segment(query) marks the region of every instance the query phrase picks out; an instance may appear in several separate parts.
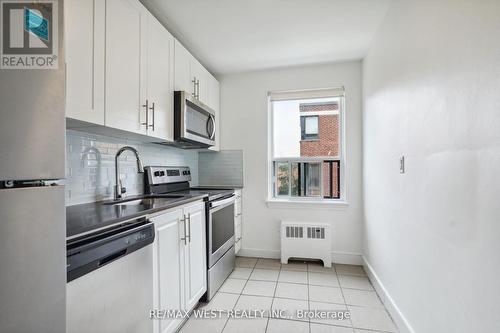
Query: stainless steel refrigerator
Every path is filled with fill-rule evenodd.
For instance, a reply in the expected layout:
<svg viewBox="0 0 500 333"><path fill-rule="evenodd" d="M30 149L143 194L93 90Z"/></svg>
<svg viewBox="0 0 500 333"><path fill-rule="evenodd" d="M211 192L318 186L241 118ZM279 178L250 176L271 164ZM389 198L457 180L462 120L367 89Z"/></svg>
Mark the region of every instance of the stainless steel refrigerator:
<svg viewBox="0 0 500 333"><path fill-rule="evenodd" d="M49 186L65 177L64 56L62 46L63 3L59 0L58 13L59 69L0 69L0 292L0 333L21 332L54 333L65 332L66 320L66 266L64 185ZM47 186L32 186L43 184Z"/></svg>

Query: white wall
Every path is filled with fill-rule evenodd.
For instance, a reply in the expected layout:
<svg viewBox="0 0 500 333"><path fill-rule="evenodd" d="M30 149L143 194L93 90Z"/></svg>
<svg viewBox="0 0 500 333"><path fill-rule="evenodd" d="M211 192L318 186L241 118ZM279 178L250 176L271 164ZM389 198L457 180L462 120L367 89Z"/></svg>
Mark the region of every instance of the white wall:
<svg viewBox="0 0 500 333"><path fill-rule="evenodd" d="M222 97L221 132L222 149L244 149L244 159L243 222L243 253L257 255L279 257L280 242L279 235L280 219L327 222L333 225L333 251L338 254L345 253L346 256L338 255L337 260L355 260L359 257L349 255L361 253L362 198L361 189L361 61L260 72L229 75L222 77L221 84ZM267 95L268 91L293 90L346 86L346 101L347 173L348 207L327 210L319 208L268 208L265 201L268 193L267 174L268 114Z"/></svg>
<svg viewBox="0 0 500 333"><path fill-rule="evenodd" d="M500 213L499 203L500 185L500 1L425 0L421 1L395 1L378 33L364 62L364 196L366 221L364 242L366 259L402 313L416 332L499 332L500 294ZM399 155L406 155L406 174L399 174Z"/></svg>

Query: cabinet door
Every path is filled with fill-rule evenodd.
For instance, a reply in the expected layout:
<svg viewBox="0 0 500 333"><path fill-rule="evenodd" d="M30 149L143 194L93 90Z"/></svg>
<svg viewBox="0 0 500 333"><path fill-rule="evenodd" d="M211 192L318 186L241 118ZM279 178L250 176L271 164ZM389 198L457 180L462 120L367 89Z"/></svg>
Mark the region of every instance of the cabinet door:
<svg viewBox="0 0 500 333"><path fill-rule="evenodd" d="M185 248L185 260L186 308L188 310L192 309L197 303L201 297L206 291L207 283L206 256L205 207L205 203L200 203L188 207L184 209L184 214L188 219L187 226L188 242Z"/></svg>
<svg viewBox="0 0 500 333"><path fill-rule="evenodd" d="M182 44L175 38L174 45L174 62L175 66L174 75L174 91L185 91L193 95L194 89L194 83L192 82L191 69L192 56Z"/></svg>
<svg viewBox="0 0 500 333"><path fill-rule="evenodd" d="M209 104L208 100L208 96L209 92L208 91L209 79L210 73L203 67L199 61L192 57L191 68L191 74L192 80L196 80L197 84L196 89L197 98L203 103L208 105Z"/></svg>
<svg viewBox="0 0 500 333"><path fill-rule="evenodd" d="M242 189L235 190L235 229L235 253L237 254L241 248L242 242L242 191Z"/></svg>
<svg viewBox="0 0 500 333"><path fill-rule="evenodd" d="M209 148L210 150L219 151L220 149L220 85L218 81L211 75L209 76L208 93L209 91L208 100L208 104L215 112L215 131L216 129L215 138L215 145Z"/></svg>
<svg viewBox="0 0 500 333"><path fill-rule="evenodd" d="M181 248L185 242L180 240L183 235L181 220L183 211L179 209L156 217L151 220L155 223L156 237L154 244L153 259L153 270L154 274L153 283L153 305L154 309L183 310L183 305L184 289L183 276L184 265ZM158 333L163 333L174 332L182 320L165 318L165 319L154 321L154 332Z"/></svg>
<svg viewBox="0 0 500 333"><path fill-rule="evenodd" d="M66 73L66 117L101 125L104 125L104 54L105 45L104 41L105 21L105 2L92 0L67 0L64 5L65 17L65 41Z"/></svg>
<svg viewBox="0 0 500 333"><path fill-rule="evenodd" d="M136 0L106 0L106 114L105 125L107 126L142 134L146 134L146 126L144 125L147 111L144 106L146 97L145 87L146 53L147 10Z"/></svg>
<svg viewBox="0 0 500 333"><path fill-rule="evenodd" d="M154 137L166 140L173 141L173 121L174 117L173 112L173 106L174 56L174 37L151 15L149 15L148 26L148 37L147 86L147 95L149 107L148 130L148 135Z"/></svg>

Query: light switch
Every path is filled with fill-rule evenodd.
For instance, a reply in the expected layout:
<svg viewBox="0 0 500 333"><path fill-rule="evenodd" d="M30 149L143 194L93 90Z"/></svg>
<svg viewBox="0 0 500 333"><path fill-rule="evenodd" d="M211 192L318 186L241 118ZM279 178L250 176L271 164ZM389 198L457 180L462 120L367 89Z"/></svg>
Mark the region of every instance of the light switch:
<svg viewBox="0 0 500 333"><path fill-rule="evenodd" d="M405 158L406 157L402 156L400 158L400 173L403 174L405 173Z"/></svg>

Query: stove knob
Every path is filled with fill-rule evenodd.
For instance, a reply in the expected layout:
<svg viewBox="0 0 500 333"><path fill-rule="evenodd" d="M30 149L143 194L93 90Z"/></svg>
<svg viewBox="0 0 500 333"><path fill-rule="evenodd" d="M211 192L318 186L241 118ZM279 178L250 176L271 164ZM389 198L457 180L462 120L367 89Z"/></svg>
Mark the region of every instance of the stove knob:
<svg viewBox="0 0 500 333"><path fill-rule="evenodd" d="M154 174L155 177L159 177L160 175L160 171L155 171Z"/></svg>

